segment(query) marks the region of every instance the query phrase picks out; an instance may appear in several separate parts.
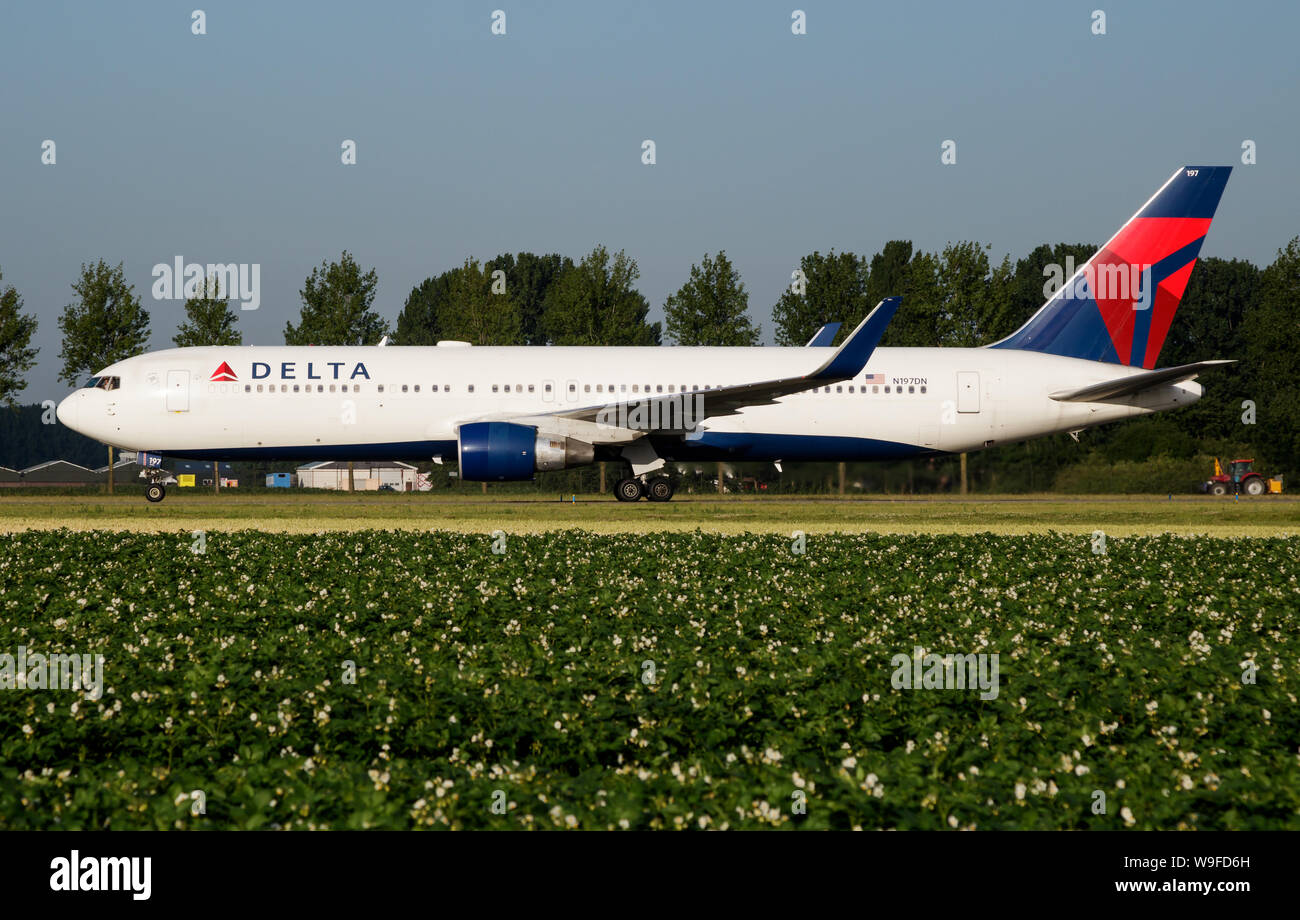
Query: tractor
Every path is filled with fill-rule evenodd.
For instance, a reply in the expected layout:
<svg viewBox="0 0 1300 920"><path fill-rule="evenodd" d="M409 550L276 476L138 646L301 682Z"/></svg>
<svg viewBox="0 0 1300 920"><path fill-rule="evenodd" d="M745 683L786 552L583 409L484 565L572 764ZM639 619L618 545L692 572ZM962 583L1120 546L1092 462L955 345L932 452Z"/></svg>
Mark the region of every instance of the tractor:
<svg viewBox="0 0 1300 920"><path fill-rule="evenodd" d="M1282 476L1267 478L1253 469L1254 459L1236 459L1231 461L1226 472L1218 458L1214 459L1214 476L1204 484L1204 490L1216 495L1227 495L1230 491L1236 494L1261 495L1267 493L1280 494L1282 490Z"/></svg>

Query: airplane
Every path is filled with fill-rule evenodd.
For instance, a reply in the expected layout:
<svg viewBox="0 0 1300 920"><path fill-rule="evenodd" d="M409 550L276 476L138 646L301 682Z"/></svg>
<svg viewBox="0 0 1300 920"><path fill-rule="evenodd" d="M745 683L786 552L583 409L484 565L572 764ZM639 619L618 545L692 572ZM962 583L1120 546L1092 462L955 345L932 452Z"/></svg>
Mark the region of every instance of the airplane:
<svg viewBox="0 0 1300 920"><path fill-rule="evenodd" d="M82 434L136 454L146 469L161 467L161 457L201 460L456 460L462 480L476 481L530 480L540 471L570 468L604 460L627 460L632 471L613 490L620 501L669 501L674 482L660 472L671 461L855 461L923 457L966 452L1093 426L1190 405L1203 394L1197 375L1231 361L1210 360L1156 370L1157 360L1232 167L1181 167L1022 327L1000 341L982 347L878 348L901 298L887 297L835 348L825 327L804 347L494 347L447 341L431 346L190 347L148 353L107 366L57 406L58 420ZM166 495L162 482L153 481L145 496L156 503Z"/></svg>

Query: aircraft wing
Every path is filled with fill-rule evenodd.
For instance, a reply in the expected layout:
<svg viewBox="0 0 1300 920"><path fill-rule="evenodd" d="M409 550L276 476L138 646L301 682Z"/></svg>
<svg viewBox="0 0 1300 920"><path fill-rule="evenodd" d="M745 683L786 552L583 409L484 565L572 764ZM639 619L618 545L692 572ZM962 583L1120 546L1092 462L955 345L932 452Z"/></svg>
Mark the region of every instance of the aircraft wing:
<svg viewBox="0 0 1300 920"><path fill-rule="evenodd" d="M832 345L835 336L842 324L838 322L825 324L814 334L805 347L828 347Z"/></svg>
<svg viewBox="0 0 1300 920"><path fill-rule="evenodd" d="M683 433L705 418L733 415L748 407L774 404L780 397L855 378L864 368L901 303L901 297L889 297L881 301L834 353L805 375L687 392L619 400L551 412L512 416L503 414L477 418L471 421L505 421L542 427L548 430L596 443L613 444L629 442L654 433ZM652 428L625 425L629 417L635 418L639 411L644 418L659 420L659 426Z"/></svg>
<svg viewBox="0 0 1300 920"><path fill-rule="evenodd" d="M1052 400L1074 402L1101 402L1134 395L1151 388L1192 379L1207 370L1236 362L1229 360L1211 360L1126 376L1076 389L1059 391L1049 394Z"/></svg>
<svg viewBox="0 0 1300 920"><path fill-rule="evenodd" d="M901 302L900 296L883 299L833 354L807 375L700 390L682 394L659 395L650 399L625 401L649 407L656 402L669 406L699 396L703 401L704 417L733 415L748 407L773 404L779 397L850 379L860 373L874 351ZM596 421L611 409L611 402L606 404L559 411L553 414L559 417Z"/></svg>

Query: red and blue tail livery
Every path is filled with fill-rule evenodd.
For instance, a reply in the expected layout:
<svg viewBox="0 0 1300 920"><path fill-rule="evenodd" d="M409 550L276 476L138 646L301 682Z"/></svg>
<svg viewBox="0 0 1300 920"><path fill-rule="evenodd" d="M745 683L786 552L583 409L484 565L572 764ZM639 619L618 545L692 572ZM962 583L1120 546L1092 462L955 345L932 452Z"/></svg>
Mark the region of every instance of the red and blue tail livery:
<svg viewBox="0 0 1300 920"><path fill-rule="evenodd" d="M1087 263L1070 277L1018 331L990 347L1023 350L1138 367L1154 368L1232 169L1231 167L1181 167Z"/></svg>

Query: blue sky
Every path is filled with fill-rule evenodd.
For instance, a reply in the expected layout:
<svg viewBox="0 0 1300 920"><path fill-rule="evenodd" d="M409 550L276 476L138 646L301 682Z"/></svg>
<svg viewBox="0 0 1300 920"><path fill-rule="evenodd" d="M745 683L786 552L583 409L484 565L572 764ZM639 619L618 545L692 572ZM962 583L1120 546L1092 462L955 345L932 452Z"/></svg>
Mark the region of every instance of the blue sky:
<svg viewBox="0 0 1300 920"><path fill-rule="evenodd" d="M753 315L770 341L770 309L803 253L833 248L871 254L892 237L934 250L951 240L977 239L1017 258L1039 242L1103 241L1180 165L1237 164L1202 254L1267 262L1300 228L1296 177L1300 162L1299 5L1283 3L906 3L740 2L231 3L30 3L0 12L0 269L39 320L40 361L23 401L60 397L58 314L83 261L122 261L153 319L153 347L168 347L183 306L150 298L153 265L174 260L261 263L262 307L239 315L246 344L279 344L309 269L347 249L380 275L376 309L393 321L413 285L472 256L484 259L506 251L562 252L577 258L601 242L637 259L653 319L702 254L725 248L743 275ZM357 166L339 162L343 139L357 142ZM1258 164L1240 166L1244 139L1257 142ZM957 164L939 163L943 140L957 141ZM506 11L506 36L490 34L492 10ZM190 33L194 8L207 13L207 35ZM807 13L807 35L790 33L794 8ZM1095 7L1107 12L1107 35L1090 32ZM57 165L41 165L44 139L57 143ZM655 140L657 164L641 164L641 142Z"/></svg>

